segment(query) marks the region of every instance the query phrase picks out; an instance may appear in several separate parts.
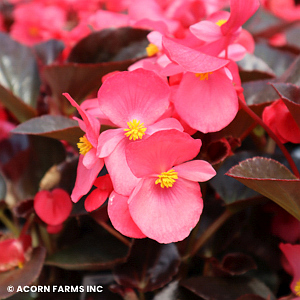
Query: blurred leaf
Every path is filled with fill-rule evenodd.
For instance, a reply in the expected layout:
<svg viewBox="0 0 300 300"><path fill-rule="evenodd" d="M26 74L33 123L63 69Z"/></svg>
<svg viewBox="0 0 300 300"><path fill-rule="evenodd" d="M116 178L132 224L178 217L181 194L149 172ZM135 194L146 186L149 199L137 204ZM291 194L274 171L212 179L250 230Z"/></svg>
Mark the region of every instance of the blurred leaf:
<svg viewBox="0 0 300 300"><path fill-rule="evenodd" d="M254 51L255 56L259 58L272 69L275 73L277 77L281 76L293 62L296 58L296 55L286 51L280 50L276 48L270 46L264 43L256 43L255 48L255 53Z"/></svg>
<svg viewBox="0 0 300 300"><path fill-rule="evenodd" d="M288 108L294 119L300 128L300 87L292 84L286 83L278 83L276 84L272 84L275 89L280 97L284 102Z"/></svg>
<svg viewBox="0 0 300 300"><path fill-rule="evenodd" d="M300 84L300 56L298 56L286 71L281 77L280 80L280 82L292 83L299 86Z"/></svg>
<svg viewBox="0 0 300 300"><path fill-rule="evenodd" d="M289 29L285 32L286 36L287 44L290 46L296 47L299 51L300 47L300 42L298 36L299 38L299 25L297 26L296 24L296 26Z"/></svg>
<svg viewBox="0 0 300 300"><path fill-rule="evenodd" d="M180 287L178 281L173 281L156 294L153 300L201 300L204 298L201 298L187 289Z"/></svg>
<svg viewBox="0 0 300 300"><path fill-rule="evenodd" d="M50 65L45 67L43 75L45 79L50 86L54 97L66 103L68 102L62 94L65 93L69 93L76 101L80 101L86 96L93 91L98 90L101 85L101 78L108 73L118 70L119 71L128 70L126 69L137 60L126 60L126 61L91 64L68 63L63 65Z"/></svg>
<svg viewBox="0 0 300 300"><path fill-rule="evenodd" d="M245 57L237 63L240 69L240 74L242 82L254 80L259 80L268 78L272 78L276 76L274 72L268 64L262 58L258 57L253 54L247 53Z"/></svg>
<svg viewBox="0 0 300 300"><path fill-rule="evenodd" d="M267 300L267 298L264 298L260 296L253 294L246 294L248 295L244 295L242 296L235 300Z"/></svg>
<svg viewBox="0 0 300 300"><path fill-rule="evenodd" d="M215 299L222 300L233 300L246 294L254 294L266 298L270 295L272 300L276 300L270 289L264 284L255 278L241 277L236 276L234 277L195 277L187 279L181 281L180 284L205 300L211 300Z"/></svg>
<svg viewBox="0 0 300 300"><path fill-rule="evenodd" d="M34 50L37 56L42 62L44 65L48 65L54 62L64 49L64 43L61 41L52 39L45 42L34 45Z"/></svg>
<svg viewBox="0 0 300 300"><path fill-rule="evenodd" d="M130 254L126 262L115 267L114 271L115 279L119 284L127 287L134 288L144 292L154 290L167 284L178 271L180 260L179 254L175 244L160 244L153 240L147 239L142 239L140 240L135 240L131 249Z"/></svg>
<svg viewBox="0 0 300 300"><path fill-rule="evenodd" d="M85 63L94 63L130 60L147 56L146 49L149 43L147 39L147 35L150 31L128 27L124 27L122 28L111 28L92 33L77 43L73 48L68 58L68 62Z"/></svg>
<svg viewBox="0 0 300 300"><path fill-rule="evenodd" d="M300 180L291 173L285 166L274 160L261 157L255 157L241 162L232 168L225 174L236 179L247 186L272 200L282 207L299 220L300 220Z"/></svg>
<svg viewBox="0 0 300 300"><path fill-rule="evenodd" d="M70 270L100 270L112 268L114 265L124 261L128 253L128 247L111 235L104 231L102 234L90 233L86 234L76 241L66 246L51 256L46 260L46 264Z"/></svg>
<svg viewBox="0 0 300 300"><path fill-rule="evenodd" d="M13 40L6 33L0 33L0 42L1 46L0 51L0 84L10 91L16 96L23 100L29 106L35 107L39 91L40 82L36 60L32 50L28 47Z"/></svg>
<svg viewBox="0 0 300 300"><path fill-rule="evenodd" d="M74 144L78 142L79 138L83 135L83 131L78 127L78 122L69 118L61 116L44 115L40 117L33 118L21 124L11 131L13 133L22 134L26 134L44 136L61 140L65 140L69 142Z"/></svg>
<svg viewBox="0 0 300 300"><path fill-rule="evenodd" d="M24 264L23 268L17 268L13 270L1 273L0 274L0 299L6 298L13 295L17 290L18 285L22 287L25 286L30 286L39 276L43 266L46 254L46 249L42 247L38 247L33 249L32 255L30 260ZM14 287L14 293L9 293L6 288L11 285Z"/></svg>
<svg viewBox="0 0 300 300"><path fill-rule="evenodd" d="M5 198L6 192L6 184L4 179L2 175L0 173L0 200L3 200Z"/></svg>
<svg viewBox="0 0 300 300"><path fill-rule="evenodd" d="M19 122L23 122L27 120L36 116L37 112L32 107L28 105L19 98L12 94L12 92L8 90L0 84L0 101L16 118Z"/></svg>

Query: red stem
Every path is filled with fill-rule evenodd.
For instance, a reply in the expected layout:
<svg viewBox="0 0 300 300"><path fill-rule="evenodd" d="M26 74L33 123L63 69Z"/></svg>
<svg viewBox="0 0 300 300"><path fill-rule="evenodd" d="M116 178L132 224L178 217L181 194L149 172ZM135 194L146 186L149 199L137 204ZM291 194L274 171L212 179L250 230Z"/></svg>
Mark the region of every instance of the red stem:
<svg viewBox="0 0 300 300"><path fill-rule="evenodd" d="M285 147L271 129L264 123L262 119L247 106L245 102L243 102L239 97L239 103L242 109L256 122L263 127L268 134L276 143L286 158L293 172L296 177L300 178L300 174L295 164L295 163L290 154Z"/></svg>

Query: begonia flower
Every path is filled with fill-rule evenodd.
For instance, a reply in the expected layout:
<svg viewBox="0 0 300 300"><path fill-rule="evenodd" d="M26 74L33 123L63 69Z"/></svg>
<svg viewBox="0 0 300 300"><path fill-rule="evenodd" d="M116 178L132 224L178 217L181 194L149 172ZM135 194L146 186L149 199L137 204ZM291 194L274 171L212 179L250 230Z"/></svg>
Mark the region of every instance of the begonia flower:
<svg viewBox="0 0 300 300"><path fill-rule="evenodd" d="M262 116L263 120L271 129L276 135L282 143L290 142L295 143L300 143L300 129L297 124L292 115L285 104L282 99L278 99L264 109Z"/></svg>
<svg viewBox="0 0 300 300"><path fill-rule="evenodd" d="M285 244L281 243L279 246L281 250L284 254L287 260L289 265L289 269L293 279L290 285L290 287L293 293L298 296L297 298L293 298L293 300L299 300L300 298L300 249L300 245Z"/></svg>
<svg viewBox="0 0 300 300"><path fill-rule="evenodd" d="M72 202L70 197L68 193L62 189L57 188L51 191L44 190L40 191L35 195L34 200L34 208L36 213L42 221L43 220L46 224L54 226L62 224L66 220L70 214L72 209Z"/></svg>
<svg viewBox="0 0 300 300"><path fill-rule="evenodd" d="M190 48L164 37L163 44L168 56L173 63L165 68L162 73L166 75L172 75L184 72L183 76L176 93L174 97L174 105L177 112L182 119L191 127L204 133L219 131L229 124L235 117L239 108L237 95L233 85L231 72L225 67L230 61L222 59L204 54L194 49Z"/></svg>
<svg viewBox="0 0 300 300"><path fill-rule="evenodd" d="M71 195L72 202L77 202L82 196L89 192L93 184L99 173L104 165L104 160L96 155L97 152L98 140L100 133L100 122L94 117L85 111L73 100L69 94L65 93L63 94L78 111L80 114L83 120L75 118L78 122L80 127L86 134L82 137L77 145L80 153L77 171L77 176L74 188Z"/></svg>
<svg viewBox="0 0 300 300"><path fill-rule="evenodd" d="M22 268L24 263L29 260L31 251L31 237L25 233L18 238L11 238L0 240L0 273L14 268L18 266L18 267Z"/></svg>
<svg viewBox="0 0 300 300"><path fill-rule="evenodd" d="M198 38L201 40L205 41L210 45L206 45L206 51L201 50L212 55L219 55L223 50L228 51L229 44L233 44L240 34L242 29L241 26L255 13L259 6L259 1L257 0L246 1L240 0L230 0L230 13L224 11L220 11L213 14L206 20L200 22L192 25L190 28L191 32ZM229 57L226 54L225 57Z"/></svg>
<svg viewBox="0 0 300 300"><path fill-rule="evenodd" d="M127 164L125 154L125 148L128 144L140 139L147 137L157 131L167 129L174 129L183 130L182 126L176 119L170 118L161 119L169 107L169 99L170 89L166 82L153 72L141 69L138 69L131 72L124 72L118 73L106 79L99 90L98 95L100 109L109 119L114 124L120 128L106 130L99 136L97 155L104 158L106 167L113 183L114 190L121 195L129 195L139 180L132 173Z"/></svg>
<svg viewBox="0 0 300 300"><path fill-rule="evenodd" d="M126 156L128 164L134 175L140 180L128 198L112 193L108 206L108 212L113 224L121 233L135 235L142 234L161 243L168 243L180 241L187 237L192 229L198 222L203 208L203 204L199 182L207 181L217 173L208 162L200 160L191 160L200 152L201 140L195 140L188 134L175 130L163 130L155 133L146 139L127 145L126 150ZM117 219L117 212L122 212Z"/></svg>

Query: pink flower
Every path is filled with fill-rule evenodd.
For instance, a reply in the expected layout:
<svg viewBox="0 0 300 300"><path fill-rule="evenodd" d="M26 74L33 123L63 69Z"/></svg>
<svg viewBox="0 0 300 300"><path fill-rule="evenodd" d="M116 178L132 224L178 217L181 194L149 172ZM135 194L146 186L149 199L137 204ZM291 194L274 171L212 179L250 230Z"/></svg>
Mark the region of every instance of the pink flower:
<svg viewBox="0 0 300 300"><path fill-rule="evenodd" d="M68 193L62 189L57 188L51 191L44 190L40 191L35 195L34 200L34 208L37 215L46 223L53 226L59 225L63 223L67 219L71 212L72 208L72 202Z"/></svg>
<svg viewBox="0 0 300 300"><path fill-rule="evenodd" d="M109 199L108 212L113 225L123 234L137 237L144 235L161 243L177 242L187 237L192 229L198 222L202 212L203 204L199 182L207 181L217 173L208 162L199 160L189 161L197 155L201 146L201 141L194 139L187 134L176 130L164 130L156 133L144 140L129 144L126 148L126 156L128 164L133 173L140 181L128 198L113 193Z"/></svg>
<svg viewBox="0 0 300 300"><path fill-rule="evenodd" d="M163 72L166 75L172 75L184 72L182 79L174 96L174 105L177 112L182 119L191 127L204 133L219 131L229 124L235 117L239 108L237 95L233 85L231 72L225 67L230 61L207 55L201 52L178 43L164 37L163 40L163 45L168 56L173 63L167 66Z"/></svg>
<svg viewBox="0 0 300 300"><path fill-rule="evenodd" d="M227 51L230 44L233 44L240 34L241 32L241 27L255 12L259 6L259 1L257 0L246 1L240 0L231 0L230 5L230 14L224 11L220 11L213 14L206 20L195 24L190 27L191 32L199 39L208 43L206 46L206 51L202 50L207 53L209 53L212 55L219 55L223 50Z"/></svg>
<svg viewBox="0 0 300 300"><path fill-rule="evenodd" d="M165 129L174 129L183 130L182 126L176 119L170 118L162 119L169 106L169 97L170 89L166 82L153 72L141 69L138 69L131 72L120 72L106 79L98 92L99 106L102 113L108 117L111 122L120 128L103 131L99 137L97 155L104 158L107 169L113 183L114 189L117 193L128 196L139 181L132 173L127 164L125 154L125 148L128 144L144 138L152 134L157 131Z"/></svg>
<svg viewBox="0 0 300 300"><path fill-rule="evenodd" d="M285 104L282 99L278 99L264 109L262 117L263 117L263 120L272 130L275 133L282 143L290 142L295 143L300 143L300 129Z"/></svg>
<svg viewBox="0 0 300 300"><path fill-rule="evenodd" d="M30 256L31 248L31 238L28 234L24 234L17 238L11 238L5 239L0 241L0 272L6 271L16 267L17 266L21 268L25 262L29 260Z"/></svg>
<svg viewBox="0 0 300 300"><path fill-rule="evenodd" d="M290 285L291 290L292 290L295 295L299 296L299 297L295 299L300 299L300 249L300 245L285 244L281 243L279 246L281 250L284 254L289 264L289 265L293 279Z"/></svg>
<svg viewBox="0 0 300 300"><path fill-rule="evenodd" d="M98 144L98 140L100 132L100 124L98 120L94 117L86 112L73 100L69 94L65 93L63 95L67 98L74 107L76 107L81 116L83 120L77 119L80 127L86 134L82 137L80 139L79 143L77 144L80 152L79 161L77 171L77 176L74 188L71 195L72 202L77 202L82 196L89 192L93 184L99 173L104 165L104 160L100 158L96 155Z"/></svg>

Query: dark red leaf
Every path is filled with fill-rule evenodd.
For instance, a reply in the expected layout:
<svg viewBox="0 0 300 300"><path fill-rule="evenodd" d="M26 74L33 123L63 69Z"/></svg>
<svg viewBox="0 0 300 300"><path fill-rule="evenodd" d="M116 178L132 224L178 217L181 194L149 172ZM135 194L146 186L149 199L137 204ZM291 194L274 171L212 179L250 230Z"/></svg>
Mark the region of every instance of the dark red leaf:
<svg viewBox="0 0 300 300"><path fill-rule="evenodd" d="M144 292L154 290L167 284L178 271L178 267L180 262L179 254L175 244L160 244L155 241L148 239L143 239L141 240L135 240L128 258L125 263L115 267L114 272L115 278L118 283L127 287L134 288Z"/></svg>

